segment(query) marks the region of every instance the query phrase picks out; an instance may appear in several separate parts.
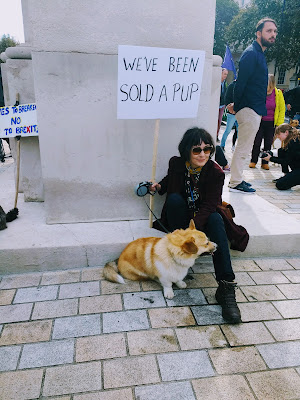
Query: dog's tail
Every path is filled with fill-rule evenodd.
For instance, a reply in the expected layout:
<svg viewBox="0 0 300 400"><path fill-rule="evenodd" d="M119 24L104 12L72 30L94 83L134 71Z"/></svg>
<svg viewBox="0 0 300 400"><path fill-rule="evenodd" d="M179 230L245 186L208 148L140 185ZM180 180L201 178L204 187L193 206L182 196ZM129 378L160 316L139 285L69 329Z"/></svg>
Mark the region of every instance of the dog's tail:
<svg viewBox="0 0 300 400"><path fill-rule="evenodd" d="M125 282L123 278L119 273L118 275L118 269L116 261L112 261L107 263L106 263L103 270L103 275L105 279L112 282L124 284Z"/></svg>

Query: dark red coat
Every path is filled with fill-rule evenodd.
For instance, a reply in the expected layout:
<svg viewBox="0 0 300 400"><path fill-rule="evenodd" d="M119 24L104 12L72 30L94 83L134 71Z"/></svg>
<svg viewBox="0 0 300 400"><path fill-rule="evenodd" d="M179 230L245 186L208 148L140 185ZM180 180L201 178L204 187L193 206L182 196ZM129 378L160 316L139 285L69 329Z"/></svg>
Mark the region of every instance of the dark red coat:
<svg viewBox="0 0 300 400"><path fill-rule="evenodd" d="M191 212L191 218L193 218L197 229L203 231L208 219L209 215L217 211L223 218L227 235L231 244L231 248L240 251L244 251L248 243L249 235L244 227L236 225L226 214L221 208L222 202L222 192L224 183L225 175L222 169L214 161L209 160L202 169L199 180L200 196L200 209L194 217ZM170 159L169 163L168 174L159 182L161 186L160 195L167 193L167 196L172 193L179 193L186 199L185 186L185 174L186 168L184 160L180 157L175 156ZM166 214L166 202L163 207L160 222L168 229ZM154 229L162 230L158 222L156 220L153 224Z"/></svg>

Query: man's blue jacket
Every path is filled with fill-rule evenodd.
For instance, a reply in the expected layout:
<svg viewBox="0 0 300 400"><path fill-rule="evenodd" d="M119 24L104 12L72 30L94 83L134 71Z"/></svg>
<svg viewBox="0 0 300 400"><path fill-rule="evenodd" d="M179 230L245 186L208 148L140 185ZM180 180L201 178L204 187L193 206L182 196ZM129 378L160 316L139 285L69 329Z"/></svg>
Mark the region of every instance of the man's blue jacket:
<svg viewBox="0 0 300 400"><path fill-rule="evenodd" d="M237 112L243 108L248 107L254 110L258 114L262 116L267 115L266 104L266 100L268 80L268 70L265 56L260 45L255 40L251 45L246 48L242 54L239 63L239 69L237 81L234 90L234 111Z"/></svg>

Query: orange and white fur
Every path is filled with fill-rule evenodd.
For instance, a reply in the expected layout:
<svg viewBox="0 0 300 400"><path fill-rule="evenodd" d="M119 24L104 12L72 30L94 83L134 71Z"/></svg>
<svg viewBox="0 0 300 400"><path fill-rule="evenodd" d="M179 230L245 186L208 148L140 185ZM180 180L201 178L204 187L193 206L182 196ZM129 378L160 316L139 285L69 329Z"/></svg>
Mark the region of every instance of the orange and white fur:
<svg viewBox="0 0 300 400"><path fill-rule="evenodd" d="M174 297L172 286L174 282L178 288L186 288L186 284L183 280L188 273L188 269L194 265L196 259L202 254L207 252L212 253L216 250L216 244L208 240L207 236L202 232L196 229L192 219L188 228L176 230L162 238L151 237L138 239L128 244L119 257L117 265L115 261L107 263L104 268L104 276L107 280L118 283L125 283L123 277L133 281L154 280L159 281L163 288L164 297L170 299Z"/></svg>

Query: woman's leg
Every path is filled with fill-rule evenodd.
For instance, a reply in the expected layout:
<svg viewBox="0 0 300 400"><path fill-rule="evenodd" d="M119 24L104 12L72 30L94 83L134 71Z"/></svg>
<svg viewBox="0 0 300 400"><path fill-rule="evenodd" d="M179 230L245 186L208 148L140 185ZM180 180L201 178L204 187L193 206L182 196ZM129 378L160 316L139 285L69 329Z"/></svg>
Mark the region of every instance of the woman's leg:
<svg viewBox="0 0 300 400"><path fill-rule="evenodd" d="M227 122L226 129L224 132L222 137L220 146L223 148L225 147L226 140L228 136L231 131L234 124L236 120L235 116L233 114L227 113Z"/></svg>
<svg viewBox="0 0 300 400"><path fill-rule="evenodd" d="M285 175L286 174L289 172L289 166L286 164L281 164L282 171ZM283 148L279 148L278 151L278 158L283 158L284 160L284 154L285 150Z"/></svg>
<svg viewBox="0 0 300 400"><path fill-rule="evenodd" d="M217 145L216 148L215 159L218 164L222 167L224 167L228 165L228 162L225 156L224 152L221 147Z"/></svg>
<svg viewBox="0 0 300 400"><path fill-rule="evenodd" d="M226 234L224 222L220 214L216 212L210 215L207 223L205 228L205 232L211 240L217 244L217 249L213 255L213 260L217 282L218 281L224 280L229 281L233 281L235 278L234 271L233 273L231 262L227 236Z"/></svg>
<svg viewBox="0 0 300 400"><path fill-rule="evenodd" d="M178 193L173 193L168 195L166 202L166 206L167 220L169 226L172 232L177 229L186 229L189 225L190 220L189 215L187 204L183 197Z"/></svg>
<svg viewBox="0 0 300 400"><path fill-rule="evenodd" d="M236 120L235 123L233 127L234 129L234 133L232 139L232 146L234 149L238 136L238 123Z"/></svg>
<svg viewBox="0 0 300 400"><path fill-rule="evenodd" d="M259 154L263 136L264 134L264 126L263 122L265 121L261 121L258 132L257 132L253 145L251 159L251 163L255 163L255 165L258 161Z"/></svg>
<svg viewBox="0 0 300 400"><path fill-rule="evenodd" d="M264 150L267 151L271 150L271 147L273 142L275 130L274 123L274 121L265 121L264 138ZM262 164L268 164L268 161L262 160Z"/></svg>
<svg viewBox="0 0 300 400"><path fill-rule="evenodd" d="M292 188L293 186L300 185L300 169L296 169L292 171L287 173L286 175L278 179L276 183L276 188L280 190L286 190Z"/></svg>
<svg viewBox="0 0 300 400"><path fill-rule="evenodd" d="M215 242L218 246L213 256L213 260L218 286L215 296L217 301L222 306L222 315L224 319L231 323L241 323L241 314L236 302L235 292L236 288L236 283L232 281L236 278L232 269L229 250L227 237L223 220L220 214L216 213L211 214L206 225L206 231L211 240Z"/></svg>

